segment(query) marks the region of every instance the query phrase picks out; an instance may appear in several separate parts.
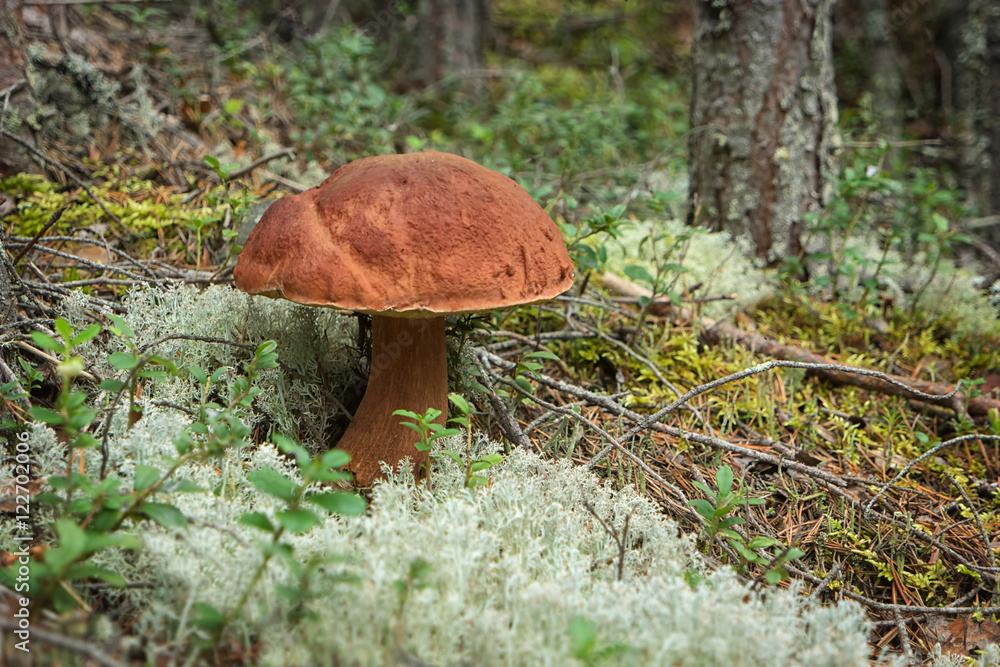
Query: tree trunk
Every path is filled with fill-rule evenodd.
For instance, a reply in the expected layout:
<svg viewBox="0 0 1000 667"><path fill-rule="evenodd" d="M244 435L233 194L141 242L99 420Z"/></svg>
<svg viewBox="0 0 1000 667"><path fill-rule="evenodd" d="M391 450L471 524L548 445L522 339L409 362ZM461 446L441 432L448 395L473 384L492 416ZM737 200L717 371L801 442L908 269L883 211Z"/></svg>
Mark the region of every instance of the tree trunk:
<svg viewBox="0 0 1000 667"><path fill-rule="evenodd" d="M13 131L31 110L25 75L23 24L21 16L21 2L17 0L0 0L0 113L6 103L6 112L2 120L4 130ZM24 148L0 135L0 177L32 170L33 164ZM23 129L19 134L25 139Z"/></svg>
<svg viewBox="0 0 1000 667"><path fill-rule="evenodd" d="M488 17L484 0L420 0L417 4L417 19L415 53L415 81L425 85L441 83L447 79L482 67L482 53ZM468 88L470 84L463 84L463 88Z"/></svg>
<svg viewBox="0 0 1000 667"><path fill-rule="evenodd" d="M971 0L967 3L952 3L953 12L948 21L954 41L954 53L950 55L953 84L953 99L957 137L957 156L959 185L966 193L968 202L983 215L1000 214L1000 8L994 0Z"/></svg>
<svg viewBox="0 0 1000 667"><path fill-rule="evenodd" d="M891 139L898 140L902 138L902 115L900 109L901 74L900 69L901 56L894 34L890 27L888 0L860 0L860 9L862 13L862 51L869 55L867 89L871 97L872 107L878 118L878 128L881 134Z"/></svg>
<svg viewBox="0 0 1000 667"><path fill-rule="evenodd" d="M741 235L750 234L758 256L770 260L799 253L802 215L823 205L828 189L826 178L835 168L834 153L839 143L831 48L832 0L733 0L720 9L711 1L695 0L695 32L693 48L693 90L691 106L690 175L691 210L688 221Z"/></svg>

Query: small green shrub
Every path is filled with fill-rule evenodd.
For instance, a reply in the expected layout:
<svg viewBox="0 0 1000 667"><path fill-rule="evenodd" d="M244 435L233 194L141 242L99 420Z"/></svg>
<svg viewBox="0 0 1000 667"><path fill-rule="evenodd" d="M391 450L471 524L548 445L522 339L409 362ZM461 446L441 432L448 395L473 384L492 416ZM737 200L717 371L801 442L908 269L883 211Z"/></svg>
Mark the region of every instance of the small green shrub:
<svg viewBox="0 0 1000 667"><path fill-rule="evenodd" d="M806 251L802 257L786 258L783 274L786 286L794 291L806 289L823 292L839 305L845 317L854 319L874 314L884 295L912 313L921 307L940 312L946 306L929 295L940 292L940 283L950 285L956 278L956 249L971 239L960 230L962 220L967 214L960 191L942 185L936 172L925 168L894 167L888 164L892 145L881 139L874 148L859 149L831 182L835 195L824 210L804 215L806 233L803 244ZM808 286L801 285L797 280L806 273L811 277Z"/></svg>
<svg viewBox="0 0 1000 667"><path fill-rule="evenodd" d="M722 466L716 473L716 491L697 481L693 482L694 486L704 493L708 499L696 499L688 502L706 521L705 530L708 538L705 550L710 551L717 539L725 539L738 557L737 569L745 573L750 562L765 568L764 579L772 584L788 579L789 575L782 564L805 554L795 547L785 549L775 539L765 536L753 536L749 540L732 528L743 524L747 521L733 513L738 508L764 504L764 499L748 497L742 488L733 488L734 479L732 469L728 466ZM756 549L776 548L773 560L756 554Z"/></svg>
<svg viewBox="0 0 1000 667"><path fill-rule="evenodd" d="M151 522L169 529L183 529L191 518L172 500L179 494L206 494L211 492L180 473L193 465L213 465L247 445L252 431L243 418L261 389L253 384L261 371L277 367L274 342L261 343L245 366L245 374L232 377L232 369L222 366L210 374L197 366L180 367L156 353L140 353L135 333L124 320L112 315L114 323L108 331L123 341L128 351L111 354L107 363L125 375L124 379L105 379L100 387L109 393L109 410L113 415L124 393L129 395L129 408L124 426L126 434L145 413L136 407L137 381L166 383L170 379L191 378L201 389L193 420L172 438L173 453L148 463L134 460L130 480L109 472L124 462L108 460L109 425L105 425L103 449L92 428L99 411L88 404L88 395L73 385L84 369L84 360L75 350L99 335L103 327L95 323L78 332L62 317L54 322L59 339L34 330L33 343L61 356L57 369L62 385L52 408L33 406L29 416L63 432L71 452L103 451L99 471L76 472L71 461L62 474L50 474L45 480L46 490L33 498L48 511L30 513L49 545L40 556L27 562L27 575L17 562L0 570L0 582L28 593L35 611L50 608L63 613L83 603L85 593L74 586L96 578L121 589L128 582L122 572L102 562L106 552L125 549L139 552L141 528ZM314 459L298 444L275 435L277 445L297 461L300 484L271 467L260 467L245 478L260 492L274 497L286 507L274 513L274 521L261 512L247 511L239 518L243 523L268 532L271 538L261 546L260 562L236 604L224 613L210 602L198 602L192 623L209 634L195 642L202 648L212 648L239 615L273 556L281 556L293 573L305 566L295 559L293 546L282 539L285 532L305 533L321 521L309 505L314 505L332 514L359 514L365 510L365 501L352 493L309 489L318 483L344 480L348 476L337 469L349 462L345 453L334 450ZM217 388L227 374L231 397L224 406L215 400ZM18 536L29 530L28 517L13 521Z"/></svg>
<svg viewBox="0 0 1000 667"><path fill-rule="evenodd" d="M472 455L471 433L468 419L470 407L467 401L459 394L450 394L449 399L460 415L447 420L465 427L467 439L466 456L452 450L442 450L441 453L451 459L457 464L464 467L466 472L466 487L473 488L486 483L486 479L477 473L495 465L502 460L502 456L495 454L486 454L477 458ZM448 428L434 421L440 416L441 412L433 408L428 408L423 415L405 410L395 410L392 415L404 417L409 421L400 421L402 425L414 430L419 436L414 446L419 452L431 452L436 441L461 434L462 430L455 428ZM431 467L436 457L429 454L426 466L427 490L431 491Z"/></svg>
<svg viewBox="0 0 1000 667"><path fill-rule="evenodd" d="M377 71L380 60L376 55L373 39L349 26L341 30L310 37L295 43L286 60L282 62L281 92L284 97L295 102L292 108L295 118L292 139L302 147L306 158L328 158L331 151L350 159L373 154L395 153L395 140L402 141L406 135L404 125L417 117L410 98L391 93L381 81Z"/></svg>

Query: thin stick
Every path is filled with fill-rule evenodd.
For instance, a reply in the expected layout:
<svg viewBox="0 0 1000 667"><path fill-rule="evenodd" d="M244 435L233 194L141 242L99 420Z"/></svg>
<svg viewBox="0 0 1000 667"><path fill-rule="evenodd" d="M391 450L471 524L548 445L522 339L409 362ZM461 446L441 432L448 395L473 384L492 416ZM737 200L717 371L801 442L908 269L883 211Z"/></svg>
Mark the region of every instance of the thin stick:
<svg viewBox="0 0 1000 667"><path fill-rule="evenodd" d="M971 434L951 439L940 443L923 454L910 462L894 477L887 483L883 484L877 493L864 507L865 513L869 512L874 503L879 500L889 488L893 486L907 474L910 470L921 462L936 454L941 450L951 445L970 440L981 439L985 440L1000 441L1000 436L993 435Z"/></svg>
<svg viewBox="0 0 1000 667"><path fill-rule="evenodd" d="M19 341L14 344L20 348L25 350L54 365L58 366L61 362L59 359L22 341ZM89 381L97 381L97 378L93 375L86 371L81 371L79 376Z"/></svg>
<svg viewBox="0 0 1000 667"><path fill-rule="evenodd" d="M75 200L79 193L79 191L71 200L55 211L47 222L21 249L11 262L15 267L24 256L51 227L56 224L66 210Z"/></svg>
<svg viewBox="0 0 1000 667"><path fill-rule="evenodd" d="M965 490L951 474L945 471L944 475L958 491L967 504L970 512L972 512L975 525L979 531L979 535L989 559L992 571L998 572L997 563L991 541L983 523L979 513Z"/></svg>
<svg viewBox="0 0 1000 667"><path fill-rule="evenodd" d="M59 635L34 626L31 629L31 639L59 648L68 650L81 655L99 664L103 667L125 667L125 665L93 645L83 641ZM0 630L11 632L19 629L18 624L14 621L4 618L0 618Z"/></svg>
<svg viewBox="0 0 1000 667"><path fill-rule="evenodd" d="M110 265L92 261L64 251L57 250L43 246L39 246L36 251L71 260L95 270L108 271L124 276L133 280L154 284L160 286L163 281L159 279L147 277Z"/></svg>
<svg viewBox="0 0 1000 667"><path fill-rule="evenodd" d="M490 378L490 373L484 360L474 353L473 360L480 372L483 384L488 389L488 399L496 414L501 426L511 441L527 451L532 451L537 453L537 449L522 431L513 416L496 393Z"/></svg>

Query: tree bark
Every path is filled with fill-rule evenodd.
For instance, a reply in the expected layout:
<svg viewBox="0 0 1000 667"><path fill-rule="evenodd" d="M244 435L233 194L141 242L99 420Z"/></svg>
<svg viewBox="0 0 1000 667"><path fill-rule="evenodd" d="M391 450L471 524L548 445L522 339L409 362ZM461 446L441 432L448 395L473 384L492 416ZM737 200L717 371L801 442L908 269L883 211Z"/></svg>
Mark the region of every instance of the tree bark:
<svg viewBox="0 0 1000 667"><path fill-rule="evenodd" d="M484 37L488 19L484 0L420 0L417 4L417 15L415 65L415 81L425 85L437 84L457 75L481 68ZM463 84L463 89L472 84Z"/></svg>
<svg viewBox="0 0 1000 667"><path fill-rule="evenodd" d="M902 139L902 116L900 108L901 73L900 69L901 55L894 34L890 29L888 0L860 0L860 9L862 13L862 36L863 52L869 55L867 89L871 97L872 107L878 118L878 128L881 134L891 139Z"/></svg>
<svg viewBox="0 0 1000 667"><path fill-rule="evenodd" d="M24 42L20 0L0 0L0 114L7 105L2 120L4 130L12 131L31 109L25 77ZM29 171L34 167L25 149L0 135L0 177Z"/></svg>
<svg viewBox="0 0 1000 667"><path fill-rule="evenodd" d="M835 170L835 152L839 144L831 46L833 0L734 0L720 8L709 0L695 0L690 155L690 222L741 235L750 234L758 256L769 260L799 254L802 214L820 208L828 196L827 176Z"/></svg>
<svg viewBox="0 0 1000 667"><path fill-rule="evenodd" d="M955 43L951 66L953 77L953 94L957 139L957 156L959 185L966 193L967 201L984 216L1000 213L1000 8L994 0L971 0L967 3L953 3L948 23Z"/></svg>

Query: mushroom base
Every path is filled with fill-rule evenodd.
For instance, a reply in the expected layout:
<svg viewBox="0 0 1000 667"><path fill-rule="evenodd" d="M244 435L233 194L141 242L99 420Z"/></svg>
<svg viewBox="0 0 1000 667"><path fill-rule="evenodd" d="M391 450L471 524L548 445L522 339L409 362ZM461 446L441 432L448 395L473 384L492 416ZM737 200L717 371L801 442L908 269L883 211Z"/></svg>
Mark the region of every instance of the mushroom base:
<svg viewBox="0 0 1000 667"><path fill-rule="evenodd" d="M442 412L437 421L443 424L447 416L447 356L444 318L396 318L375 315L372 322L372 360L367 390L353 420L336 446L349 454L351 458L348 468L355 474L355 485L369 486L382 475L380 462L384 461L393 469L406 457L410 458L418 472L426 460L426 453L416 450L417 432L400 424L402 418L391 413L402 408L422 415L430 406Z"/></svg>

